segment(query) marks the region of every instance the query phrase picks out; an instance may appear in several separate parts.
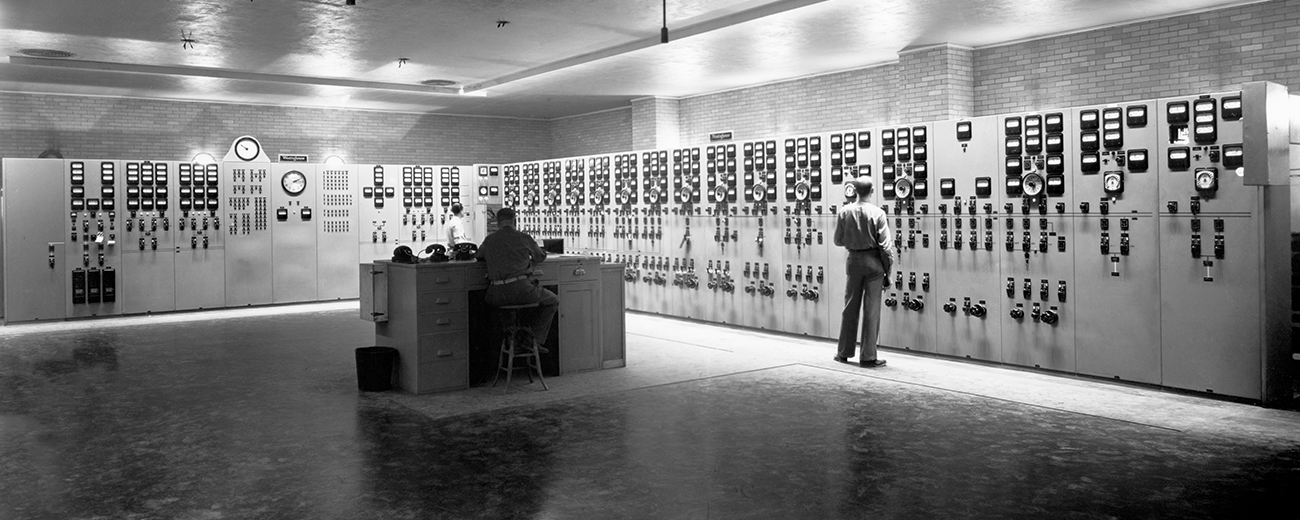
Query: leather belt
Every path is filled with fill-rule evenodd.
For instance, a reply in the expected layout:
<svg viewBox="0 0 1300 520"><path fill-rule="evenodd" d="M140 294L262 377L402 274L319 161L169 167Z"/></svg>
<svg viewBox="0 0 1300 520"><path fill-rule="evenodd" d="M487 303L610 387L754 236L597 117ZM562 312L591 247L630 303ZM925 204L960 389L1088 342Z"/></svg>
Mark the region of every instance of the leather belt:
<svg viewBox="0 0 1300 520"><path fill-rule="evenodd" d="M528 275L521 275L517 276L500 280L492 280L490 283L493 285L502 285L510 283L521 280L527 279Z"/></svg>

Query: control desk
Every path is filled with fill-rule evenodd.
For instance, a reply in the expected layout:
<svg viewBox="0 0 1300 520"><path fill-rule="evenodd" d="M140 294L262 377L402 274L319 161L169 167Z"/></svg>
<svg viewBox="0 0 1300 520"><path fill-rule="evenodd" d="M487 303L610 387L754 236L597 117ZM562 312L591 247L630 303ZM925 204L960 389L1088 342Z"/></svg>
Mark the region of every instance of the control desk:
<svg viewBox="0 0 1300 520"><path fill-rule="evenodd" d="M395 347L399 352L398 387L419 394L460 389L490 381L496 370L500 342L499 327L491 307L482 302L488 285L485 264L471 261L407 264L382 260L360 264L361 319L375 322L375 345ZM555 324L544 344L551 351L542 355L543 374L550 376L582 371L625 366L625 344L623 263L602 263L599 257L569 254L552 254L534 270L534 280L557 295L560 303Z"/></svg>

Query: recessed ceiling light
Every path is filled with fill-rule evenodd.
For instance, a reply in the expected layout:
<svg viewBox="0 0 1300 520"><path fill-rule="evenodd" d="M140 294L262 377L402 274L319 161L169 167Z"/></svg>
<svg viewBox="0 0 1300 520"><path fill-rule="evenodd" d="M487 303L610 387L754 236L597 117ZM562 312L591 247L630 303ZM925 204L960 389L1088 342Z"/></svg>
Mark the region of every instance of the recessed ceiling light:
<svg viewBox="0 0 1300 520"><path fill-rule="evenodd" d="M430 79L419 82L421 85L439 87L443 87L455 85L457 83L454 81L442 79Z"/></svg>
<svg viewBox="0 0 1300 520"><path fill-rule="evenodd" d="M67 51L48 49L23 49L18 52L24 56L43 58L69 58L74 57L77 55Z"/></svg>

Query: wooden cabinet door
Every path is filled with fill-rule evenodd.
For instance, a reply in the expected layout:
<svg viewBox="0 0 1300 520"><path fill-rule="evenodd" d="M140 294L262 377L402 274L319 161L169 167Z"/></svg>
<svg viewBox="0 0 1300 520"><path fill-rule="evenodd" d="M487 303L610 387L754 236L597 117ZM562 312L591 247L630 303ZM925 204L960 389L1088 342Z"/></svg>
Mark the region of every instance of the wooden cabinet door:
<svg viewBox="0 0 1300 520"><path fill-rule="evenodd" d="M561 373L596 369L601 367L600 341L599 300L598 282L591 281L559 285L559 341L560 369Z"/></svg>

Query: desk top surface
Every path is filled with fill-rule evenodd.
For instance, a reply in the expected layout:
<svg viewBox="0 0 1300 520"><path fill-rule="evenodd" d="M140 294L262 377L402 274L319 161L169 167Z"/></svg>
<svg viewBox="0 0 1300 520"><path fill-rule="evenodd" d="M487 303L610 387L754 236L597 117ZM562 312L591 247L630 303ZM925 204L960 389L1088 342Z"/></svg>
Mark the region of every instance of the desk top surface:
<svg viewBox="0 0 1300 520"><path fill-rule="evenodd" d="M465 268L473 268L486 269L485 263L474 261L425 262L414 264L394 263L389 260L377 260L373 263L390 265L390 267L423 270L431 270ZM537 265L541 267L550 265L601 264L603 260L598 256L566 253L567 254L549 254L544 262Z"/></svg>

